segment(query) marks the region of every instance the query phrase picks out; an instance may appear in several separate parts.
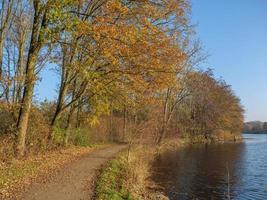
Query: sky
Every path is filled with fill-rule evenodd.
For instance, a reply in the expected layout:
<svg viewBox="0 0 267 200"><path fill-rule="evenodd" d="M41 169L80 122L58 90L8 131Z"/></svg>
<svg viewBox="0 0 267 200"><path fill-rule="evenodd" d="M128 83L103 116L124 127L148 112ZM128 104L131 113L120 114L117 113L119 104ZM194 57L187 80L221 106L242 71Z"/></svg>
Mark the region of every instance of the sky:
<svg viewBox="0 0 267 200"><path fill-rule="evenodd" d="M259 120L263 121L267 121L267 0L192 0L192 23L196 25L196 33L209 57L203 65L204 68L208 67L214 69L214 72L217 77L222 77L227 83L231 85L235 93L241 100L241 102L245 109L245 121Z"/></svg>
<svg viewBox="0 0 267 200"><path fill-rule="evenodd" d="M201 67L214 69L215 77L222 77L227 83L231 85L236 95L240 97L241 102L245 109L245 121L259 120L263 121L267 121L267 0L192 0L192 24L196 24L196 35L200 40L205 51L209 56L206 62ZM58 83L58 78L51 66L43 71L35 93L37 100L52 99L56 98L56 86Z"/></svg>

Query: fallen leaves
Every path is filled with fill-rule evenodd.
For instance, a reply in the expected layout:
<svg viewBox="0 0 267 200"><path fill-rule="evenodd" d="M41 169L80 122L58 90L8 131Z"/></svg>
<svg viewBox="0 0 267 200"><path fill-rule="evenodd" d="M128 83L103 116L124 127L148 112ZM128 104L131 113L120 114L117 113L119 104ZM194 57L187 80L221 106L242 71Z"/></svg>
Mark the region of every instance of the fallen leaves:
<svg viewBox="0 0 267 200"><path fill-rule="evenodd" d="M90 152L99 146L91 147L80 147L72 146L67 148L48 152L34 156L29 157L23 160L15 160L9 163L1 164L0 167L0 199L5 199L14 198L18 196L23 191L27 190L27 189L33 181L44 182L50 179L55 175L65 166L84 155Z"/></svg>

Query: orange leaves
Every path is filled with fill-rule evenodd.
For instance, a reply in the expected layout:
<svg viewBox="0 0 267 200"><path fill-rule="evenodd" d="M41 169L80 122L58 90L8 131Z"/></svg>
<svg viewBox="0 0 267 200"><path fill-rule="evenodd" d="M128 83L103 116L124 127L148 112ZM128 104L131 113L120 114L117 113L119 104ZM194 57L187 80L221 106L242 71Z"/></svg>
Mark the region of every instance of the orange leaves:
<svg viewBox="0 0 267 200"><path fill-rule="evenodd" d="M129 9L125 6L123 6L121 2L116 0L112 0L108 2L107 1L106 7L106 11L112 14L119 14L121 16L125 16L129 11Z"/></svg>
<svg viewBox="0 0 267 200"><path fill-rule="evenodd" d="M194 119L194 123L198 126L204 128L203 132L211 132L215 131L219 129L230 132L234 133L238 133L242 130L243 114L243 110L240 104L239 100L233 93L229 85L227 85L224 81L215 79L211 71L205 72L195 72L190 74L188 78L187 89L188 87L191 97L191 108L195 114Z"/></svg>
<svg viewBox="0 0 267 200"><path fill-rule="evenodd" d="M89 24L83 21L79 21L79 24L78 22L75 34L78 36L81 36L87 34L87 33L92 31L90 27L87 25Z"/></svg>
<svg viewBox="0 0 267 200"><path fill-rule="evenodd" d="M183 0L172 0L168 1L162 0L156 2L145 0L124 2L126 1L110 0L103 4L94 15L86 20L81 20L78 24L76 29L78 37L82 38L79 43L78 48L78 52L82 52L84 58L76 66L85 70L88 77L94 77L89 84L95 86L100 85L103 90L102 82L110 82L114 84L108 84L104 90L116 90L115 87L130 98L143 96L144 97L153 96L155 93L177 84L177 76L187 58L180 45L183 39L180 35L173 32L173 28L177 25L173 23L185 18L185 14L187 9Z"/></svg>

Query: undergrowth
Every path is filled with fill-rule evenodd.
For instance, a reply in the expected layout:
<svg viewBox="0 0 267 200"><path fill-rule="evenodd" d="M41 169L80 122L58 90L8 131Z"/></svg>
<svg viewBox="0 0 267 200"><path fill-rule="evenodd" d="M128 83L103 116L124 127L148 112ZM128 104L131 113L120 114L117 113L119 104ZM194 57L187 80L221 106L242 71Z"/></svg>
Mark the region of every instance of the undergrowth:
<svg viewBox="0 0 267 200"><path fill-rule="evenodd" d="M123 176L126 172L125 158L125 154L122 154L115 159L109 162L107 166L101 174L98 180L97 186L96 189L96 199L99 200L111 200L109 199L116 200L134 200L134 199L128 190L123 185Z"/></svg>
<svg viewBox="0 0 267 200"><path fill-rule="evenodd" d="M154 150L142 147L135 147L129 151L123 152L116 158L108 163L107 167L103 171L100 175L97 183L96 192L96 200L129 200L148 199L149 194L147 191L147 187L149 184L149 177L151 174L150 170L151 166L151 161L153 160Z"/></svg>

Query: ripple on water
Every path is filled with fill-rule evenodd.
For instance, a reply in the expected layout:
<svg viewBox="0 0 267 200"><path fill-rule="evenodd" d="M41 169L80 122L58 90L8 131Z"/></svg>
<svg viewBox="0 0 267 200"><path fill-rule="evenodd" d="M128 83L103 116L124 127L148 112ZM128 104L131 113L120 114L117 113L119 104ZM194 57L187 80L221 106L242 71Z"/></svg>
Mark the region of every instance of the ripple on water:
<svg viewBox="0 0 267 200"><path fill-rule="evenodd" d="M158 177L157 180L166 187L165 189L171 200L190 200L196 198L200 200L219 199L227 199L228 190L228 186L230 186L231 199L242 200L267 200L267 135L246 135L245 143L231 144L226 144L191 147L178 152L168 152L162 156L159 160L155 161L155 166L164 166L163 169L162 178ZM228 180L228 171L229 173L229 183Z"/></svg>

